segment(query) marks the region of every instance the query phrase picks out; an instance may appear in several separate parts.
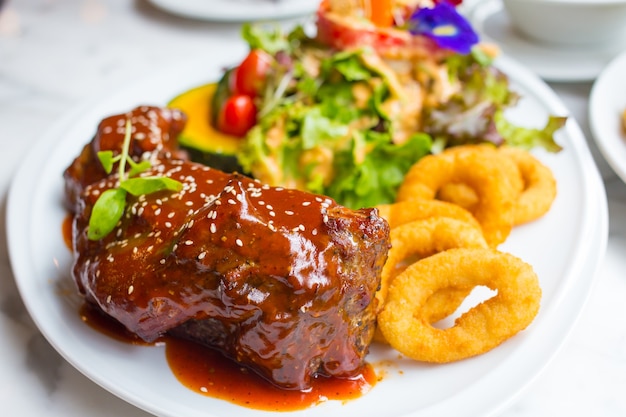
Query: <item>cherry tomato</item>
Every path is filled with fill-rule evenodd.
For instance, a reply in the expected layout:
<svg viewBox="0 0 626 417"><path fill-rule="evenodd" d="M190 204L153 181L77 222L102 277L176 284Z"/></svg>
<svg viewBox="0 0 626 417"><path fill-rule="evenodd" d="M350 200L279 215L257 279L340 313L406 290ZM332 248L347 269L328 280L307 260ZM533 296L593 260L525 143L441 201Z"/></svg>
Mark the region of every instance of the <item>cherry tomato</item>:
<svg viewBox="0 0 626 417"><path fill-rule="evenodd" d="M253 97L257 95L262 88L267 74L270 68L273 59L269 54L262 50L253 48L235 71L234 78L234 92L241 94L245 94Z"/></svg>
<svg viewBox="0 0 626 417"><path fill-rule="evenodd" d="M252 98L248 95L242 94L234 94L225 100L218 114L217 127L221 132L235 136L243 137L256 123L256 116L257 110Z"/></svg>
<svg viewBox="0 0 626 417"><path fill-rule="evenodd" d="M318 12L316 25L317 27L317 38L320 42L341 50L348 49L365 45L369 45L378 51L393 50L397 48L404 48L408 47L411 41L410 37L399 31L385 31L381 28L376 26L370 27L363 25L356 26L351 24L345 20L330 13L326 10L320 8ZM377 23L383 27L383 21Z"/></svg>
<svg viewBox="0 0 626 417"><path fill-rule="evenodd" d="M330 8L323 3L318 10L316 23L317 33L317 40L336 49L343 50L361 47L365 45L370 46L380 54L396 56L400 53L408 56L430 54L436 59L444 57L446 53L444 49L439 48L434 41L426 37L411 36L407 31L391 27L383 27L388 21L386 17L377 18L378 25L356 25L351 21L330 11Z"/></svg>

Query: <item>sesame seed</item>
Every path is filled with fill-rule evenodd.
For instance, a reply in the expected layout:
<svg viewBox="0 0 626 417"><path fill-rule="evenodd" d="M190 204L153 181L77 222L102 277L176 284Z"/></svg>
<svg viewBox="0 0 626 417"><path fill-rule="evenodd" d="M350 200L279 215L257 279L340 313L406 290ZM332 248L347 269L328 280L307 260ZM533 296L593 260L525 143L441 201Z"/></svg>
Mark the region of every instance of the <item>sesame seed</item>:
<svg viewBox="0 0 626 417"><path fill-rule="evenodd" d="M210 227L210 231L211 233L215 233L216 231L216 225L213 223L211 223Z"/></svg>
<svg viewBox="0 0 626 417"><path fill-rule="evenodd" d="M193 245L193 241L191 240L187 240L183 243L188 246Z"/></svg>
<svg viewBox="0 0 626 417"><path fill-rule="evenodd" d="M206 252L201 252L198 256L197 258L200 260L204 259L206 255Z"/></svg>
<svg viewBox="0 0 626 417"><path fill-rule="evenodd" d="M311 202L310 201L306 201L302 203L302 206L306 206L304 207L311 205Z"/></svg>
<svg viewBox="0 0 626 417"><path fill-rule="evenodd" d="M133 293L134 290L134 286L132 285L131 284L128 288L128 293L129 295Z"/></svg>
<svg viewBox="0 0 626 417"><path fill-rule="evenodd" d="M242 243L241 239L236 239L236 242L237 246L243 247L243 241Z"/></svg>
<svg viewBox="0 0 626 417"><path fill-rule="evenodd" d="M290 215L294 215L294 212L290 210L286 210L285 213L285 214Z"/></svg>

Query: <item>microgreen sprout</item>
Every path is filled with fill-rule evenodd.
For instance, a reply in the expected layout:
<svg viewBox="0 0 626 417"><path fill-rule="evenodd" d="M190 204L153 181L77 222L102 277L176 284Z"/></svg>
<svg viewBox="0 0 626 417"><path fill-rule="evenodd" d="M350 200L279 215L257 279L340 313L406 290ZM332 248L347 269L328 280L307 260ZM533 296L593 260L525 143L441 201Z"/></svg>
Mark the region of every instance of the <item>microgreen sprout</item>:
<svg viewBox="0 0 626 417"><path fill-rule="evenodd" d="M131 121L126 119L125 134L121 152L118 156L114 156L112 151L98 151L98 157L106 173L110 174L113 170L114 163L118 163L119 187L109 189L102 193L95 203L89 220L88 239L93 240L98 240L108 235L115 227L123 215L126 207L126 199L128 192L134 196L145 195L164 190L177 191L182 190L182 183L171 178L158 176L142 177L136 177L151 167L150 161L135 162L129 155L132 127ZM130 168L127 173L126 168L127 163Z"/></svg>

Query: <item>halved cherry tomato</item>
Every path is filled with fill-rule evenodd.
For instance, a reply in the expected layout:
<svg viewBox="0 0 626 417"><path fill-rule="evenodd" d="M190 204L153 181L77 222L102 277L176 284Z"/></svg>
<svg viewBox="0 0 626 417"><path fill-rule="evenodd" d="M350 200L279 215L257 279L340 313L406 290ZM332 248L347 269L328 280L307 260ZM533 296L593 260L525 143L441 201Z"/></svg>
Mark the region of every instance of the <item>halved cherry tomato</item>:
<svg viewBox="0 0 626 417"><path fill-rule="evenodd" d="M383 56L432 56L435 60L445 57L448 52L444 49L438 47L434 41L424 36L413 36L407 30L390 27L377 26L371 21L358 22L353 19L347 19L338 13L333 13L327 3L322 2L317 12L316 26L317 30L317 41L337 49L343 50L361 47L366 44Z"/></svg>
<svg viewBox="0 0 626 417"><path fill-rule="evenodd" d="M217 127L221 132L232 135L242 137L255 125L257 110L252 97L244 94L234 94L225 100L218 114Z"/></svg>
<svg viewBox="0 0 626 417"><path fill-rule="evenodd" d="M354 24L351 20L345 19L341 16L320 8L318 12L316 24L317 28L317 39L322 43L341 50L349 49L366 45L370 46L379 52L410 47L413 40L407 31L396 30L378 27L373 24Z"/></svg>
<svg viewBox="0 0 626 417"><path fill-rule="evenodd" d="M255 97L263 87L267 73L271 66L273 58L265 51L258 49L253 49L250 52L235 71L234 78L234 92Z"/></svg>

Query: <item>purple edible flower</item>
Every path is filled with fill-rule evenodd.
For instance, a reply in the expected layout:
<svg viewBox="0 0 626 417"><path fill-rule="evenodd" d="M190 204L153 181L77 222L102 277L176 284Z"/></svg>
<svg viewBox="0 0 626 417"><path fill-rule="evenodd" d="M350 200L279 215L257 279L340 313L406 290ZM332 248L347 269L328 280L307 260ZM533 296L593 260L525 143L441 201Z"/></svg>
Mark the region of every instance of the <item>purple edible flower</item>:
<svg viewBox="0 0 626 417"><path fill-rule="evenodd" d="M419 8L412 14L409 20L408 25L409 32L414 35L423 35L428 37L437 43L440 47L450 49L462 54L466 54L470 52L473 45L479 41L478 36L474 31L469 22L457 12L456 8L446 1L443 1L436 4L431 8Z"/></svg>

